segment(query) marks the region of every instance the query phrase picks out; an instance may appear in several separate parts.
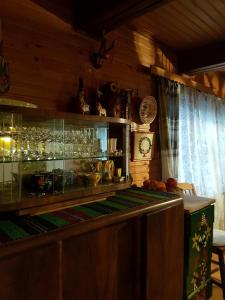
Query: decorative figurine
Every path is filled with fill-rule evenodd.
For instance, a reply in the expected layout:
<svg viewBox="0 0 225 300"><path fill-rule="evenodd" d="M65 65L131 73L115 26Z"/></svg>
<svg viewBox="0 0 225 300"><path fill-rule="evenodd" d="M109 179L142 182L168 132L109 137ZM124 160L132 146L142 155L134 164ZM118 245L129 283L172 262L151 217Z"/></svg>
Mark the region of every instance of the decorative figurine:
<svg viewBox="0 0 225 300"><path fill-rule="evenodd" d="M118 83L114 82L110 82L103 86L104 101L106 102L104 104L107 110L107 114L111 117L115 117L119 118L121 115L121 108L120 89Z"/></svg>
<svg viewBox="0 0 225 300"><path fill-rule="evenodd" d="M98 115L101 116L105 116L105 118L107 114L106 113L106 109L104 108L102 108L102 106L100 102L97 102L96 105L96 110Z"/></svg>
<svg viewBox="0 0 225 300"><path fill-rule="evenodd" d="M95 110L96 108L96 114L100 116L105 116L105 118L107 114L106 113L106 109L102 107L101 100L100 102L101 97L103 94L98 88L96 98Z"/></svg>
<svg viewBox="0 0 225 300"><path fill-rule="evenodd" d="M81 113L86 114L90 114L90 105L86 103L85 96L83 80L82 78L79 78L79 83L77 96L78 104L78 112Z"/></svg>

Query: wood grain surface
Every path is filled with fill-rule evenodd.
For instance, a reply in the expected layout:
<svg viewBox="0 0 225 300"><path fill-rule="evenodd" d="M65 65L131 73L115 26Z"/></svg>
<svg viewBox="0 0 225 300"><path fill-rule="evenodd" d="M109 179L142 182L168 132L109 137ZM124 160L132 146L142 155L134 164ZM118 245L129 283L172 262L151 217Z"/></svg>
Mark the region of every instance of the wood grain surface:
<svg viewBox="0 0 225 300"><path fill-rule="evenodd" d="M69 111L71 106L71 98L76 94L79 76L84 78L84 85L88 100L91 102L91 94L94 89L107 81L117 81L122 88L129 88L138 90L138 95L142 97L149 95L156 96L156 84L154 78L149 74L145 74L138 69L141 64L148 66L152 63L173 71L176 63L176 57L159 45L154 43L151 38L142 35L124 26L106 36L110 40L116 39L116 44L109 59L104 61L102 69L95 70L90 63L90 55L99 48L99 42L78 33L72 29L71 25L32 1L28 0L9 0L0 2L1 17L3 22L4 54L10 65L10 76L11 84L10 91L3 96L33 103L44 109L51 109L61 111ZM149 164L149 172L152 177L160 178L159 155L157 146L155 158ZM144 176L150 177L146 172L139 172L143 175L133 181L142 186Z"/></svg>

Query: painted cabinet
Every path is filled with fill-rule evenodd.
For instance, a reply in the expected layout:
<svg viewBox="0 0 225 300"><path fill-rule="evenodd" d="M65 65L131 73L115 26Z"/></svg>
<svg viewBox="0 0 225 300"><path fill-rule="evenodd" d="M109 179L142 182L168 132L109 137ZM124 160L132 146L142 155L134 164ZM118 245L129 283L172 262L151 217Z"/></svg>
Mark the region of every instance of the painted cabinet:
<svg viewBox="0 0 225 300"><path fill-rule="evenodd" d="M192 213L185 213L185 284L185 295L184 299L197 300L205 300L210 298L211 294L211 286L210 277L211 269L210 265L211 257L213 224L214 218L214 205L210 205L206 207L196 211Z"/></svg>

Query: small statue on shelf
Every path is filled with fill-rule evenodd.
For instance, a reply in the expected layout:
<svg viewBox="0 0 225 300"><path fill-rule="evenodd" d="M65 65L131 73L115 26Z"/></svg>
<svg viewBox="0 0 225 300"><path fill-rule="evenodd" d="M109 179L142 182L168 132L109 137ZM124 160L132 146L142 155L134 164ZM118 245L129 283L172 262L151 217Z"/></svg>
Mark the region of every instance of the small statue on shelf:
<svg viewBox="0 0 225 300"><path fill-rule="evenodd" d="M88 104L87 103L85 99L85 95L84 88L83 79L81 78L79 78L79 84L77 96L78 104L78 111L81 113L86 114L90 114L90 105Z"/></svg>
<svg viewBox="0 0 225 300"><path fill-rule="evenodd" d="M96 98L96 105L95 103L96 114L100 116L105 116L105 118L107 114L106 113L106 109L102 107L101 101L99 100L101 100L101 96L104 94L98 89L97 91Z"/></svg>
<svg viewBox="0 0 225 300"><path fill-rule="evenodd" d="M103 86L103 90L105 107L107 108L107 112L110 117L115 117L119 118L121 115L121 108L120 89L118 83L114 82L109 82Z"/></svg>

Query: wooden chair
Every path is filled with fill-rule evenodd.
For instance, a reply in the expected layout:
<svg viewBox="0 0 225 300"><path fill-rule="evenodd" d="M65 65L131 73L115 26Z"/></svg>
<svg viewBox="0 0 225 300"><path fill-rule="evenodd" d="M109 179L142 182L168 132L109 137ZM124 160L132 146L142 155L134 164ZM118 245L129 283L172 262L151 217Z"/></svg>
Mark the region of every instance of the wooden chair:
<svg viewBox="0 0 225 300"><path fill-rule="evenodd" d="M195 189L194 184L190 183L186 183L185 182L181 183L178 183L177 187L179 188L182 194L187 195L196 195L196 193Z"/></svg>
<svg viewBox="0 0 225 300"><path fill-rule="evenodd" d="M225 300L225 265L224 261L225 247L225 231L223 230L213 229L213 234L212 253L218 256L218 261L213 259L210 261L215 264L219 266L219 267L212 270L211 275L219 270L220 272L221 281L218 280L212 276L211 277L212 283L213 283L221 288L223 292L223 299ZM178 183L178 187L181 191L182 194L187 195L196 195L194 184L188 183Z"/></svg>
<svg viewBox="0 0 225 300"><path fill-rule="evenodd" d="M220 275L221 281L212 276L211 277L212 283L213 283L221 288L222 288L223 294L223 299L225 300L225 266L224 262L225 246L225 231L223 230L214 229L213 232L213 242L212 253L218 256L218 261L213 259L212 258L212 263L213 263L219 266L219 267L212 270L211 275L219 270L220 271Z"/></svg>

